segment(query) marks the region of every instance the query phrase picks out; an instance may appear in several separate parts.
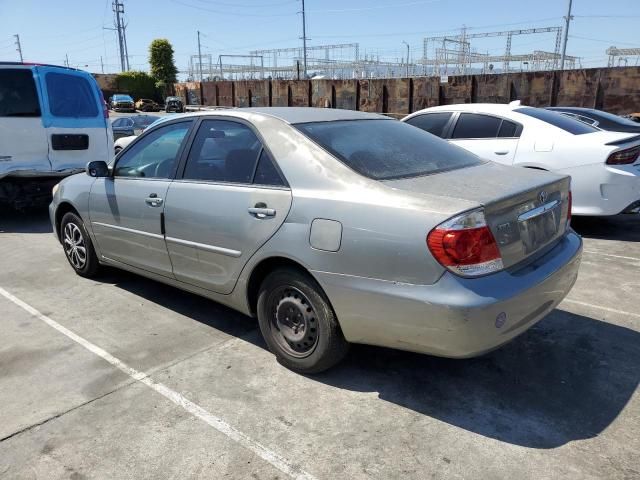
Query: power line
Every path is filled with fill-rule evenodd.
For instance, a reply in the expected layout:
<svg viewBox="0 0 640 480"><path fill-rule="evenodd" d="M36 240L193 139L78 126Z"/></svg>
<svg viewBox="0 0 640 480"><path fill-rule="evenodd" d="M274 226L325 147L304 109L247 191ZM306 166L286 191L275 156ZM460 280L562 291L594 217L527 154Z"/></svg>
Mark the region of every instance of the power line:
<svg viewBox="0 0 640 480"><path fill-rule="evenodd" d="M268 14L257 14L236 12L232 12L220 10L216 10L203 7L186 3L182 1L178 0L171 0L172 2L195 9L212 13L215 13L219 15L235 16L250 17L281 17L292 16L296 14L294 13Z"/></svg>

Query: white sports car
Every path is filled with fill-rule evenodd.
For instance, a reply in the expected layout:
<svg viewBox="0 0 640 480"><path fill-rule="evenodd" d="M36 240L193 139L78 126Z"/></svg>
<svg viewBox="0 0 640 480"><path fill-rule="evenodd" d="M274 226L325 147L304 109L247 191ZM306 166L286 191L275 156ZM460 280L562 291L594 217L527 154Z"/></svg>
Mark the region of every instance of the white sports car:
<svg viewBox="0 0 640 480"><path fill-rule="evenodd" d="M524 106L517 101L510 104L466 104L439 106L422 110L405 117L403 121L441 137L474 153L483 158L504 164L551 171L572 177L573 214L601 216L640 212L640 135L634 134L604 131L552 111Z"/></svg>

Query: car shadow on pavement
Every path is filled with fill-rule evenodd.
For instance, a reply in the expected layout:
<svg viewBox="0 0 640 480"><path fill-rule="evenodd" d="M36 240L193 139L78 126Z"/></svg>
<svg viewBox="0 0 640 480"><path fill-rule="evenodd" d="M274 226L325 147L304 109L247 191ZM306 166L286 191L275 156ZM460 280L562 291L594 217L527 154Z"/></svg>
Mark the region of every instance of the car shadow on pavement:
<svg viewBox="0 0 640 480"><path fill-rule="evenodd" d="M571 221L572 228L583 237L606 240L614 240L632 242L640 242L640 215L631 214L608 217L573 217Z"/></svg>
<svg viewBox="0 0 640 480"><path fill-rule="evenodd" d="M4 233L50 233L53 231L51 223L49 219L48 211L47 207L43 207L20 210L16 210L0 206L0 235Z"/></svg>
<svg viewBox="0 0 640 480"><path fill-rule="evenodd" d="M491 353L475 359L454 360L367 346L355 346L344 363L327 372L308 378L340 388L361 392L377 392L380 399L478 434L515 445L543 449L555 448L572 441L595 437L615 420L636 390L640 376L640 334L627 328L560 310L556 310L544 320L514 341Z"/></svg>
<svg viewBox="0 0 640 480"><path fill-rule="evenodd" d="M254 332L258 329L257 320L251 318L214 301L135 274L109 267L104 267L104 273L100 275L99 281L113 285L165 308L232 336L241 338L247 342L265 348L266 346L259 335L251 335L250 332Z"/></svg>

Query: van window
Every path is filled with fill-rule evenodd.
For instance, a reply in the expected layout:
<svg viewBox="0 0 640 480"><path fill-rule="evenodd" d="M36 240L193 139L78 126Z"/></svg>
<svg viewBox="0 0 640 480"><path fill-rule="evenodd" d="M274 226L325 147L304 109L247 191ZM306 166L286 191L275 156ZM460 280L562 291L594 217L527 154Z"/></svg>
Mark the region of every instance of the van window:
<svg viewBox="0 0 640 480"><path fill-rule="evenodd" d="M37 92L31 69L0 69L0 117L39 117L41 114Z"/></svg>
<svg viewBox="0 0 640 480"><path fill-rule="evenodd" d="M90 83L83 77L58 73L46 73L46 82L49 100L50 111L53 116L69 118L93 118L99 115L98 108L95 94Z"/></svg>

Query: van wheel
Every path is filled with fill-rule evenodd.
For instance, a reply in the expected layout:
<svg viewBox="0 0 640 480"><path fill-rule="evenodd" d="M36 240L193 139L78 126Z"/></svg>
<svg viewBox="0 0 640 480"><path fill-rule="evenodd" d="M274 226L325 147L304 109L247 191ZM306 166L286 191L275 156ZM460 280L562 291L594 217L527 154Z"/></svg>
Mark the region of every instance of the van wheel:
<svg viewBox="0 0 640 480"><path fill-rule="evenodd" d="M75 213L69 212L63 216L60 229L61 240L67 260L77 274L84 277L90 278L96 276L100 267L96 253L82 220Z"/></svg>
<svg viewBox="0 0 640 480"><path fill-rule="evenodd" d="M309 276L291 268L282 268L274 271L267 276L260 287L257 309L259 325L263 336L270 350L282 365L297 372L309 374L321 372L333 366L342 360L348 351L348 344L343 335L334 312L326 296L319 285Z"/></svg>

